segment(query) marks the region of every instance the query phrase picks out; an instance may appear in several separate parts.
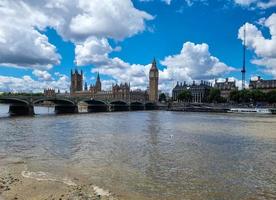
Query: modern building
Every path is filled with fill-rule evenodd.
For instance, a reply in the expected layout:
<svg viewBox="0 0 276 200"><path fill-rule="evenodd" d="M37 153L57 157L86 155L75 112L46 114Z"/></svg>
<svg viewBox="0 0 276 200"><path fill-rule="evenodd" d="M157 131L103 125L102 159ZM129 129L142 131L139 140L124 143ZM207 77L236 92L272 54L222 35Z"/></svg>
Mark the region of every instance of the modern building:
<svg viewBox="0 0 276 200"><path fill-rule="evenodd" d="M80 92L83 91L83 73L82 69L80 74L76 68L75 72L74 73L71 69L71 83L70 92L73 96L76 92Z"/></svg>
<svg viewBox="0 0 276 200"><path fill-rule="evenodd" d="M252 89L256 89L260 90L265 93L266 93L272 90L276 90L276 80L263 80L259 75L257 79L258 80L250 80L249 88Z"/></svg>
<svg viewBox="0 0 276 200"><path fill-rule="evenodd" d="M236 82L235 80L231 81L227 78L226 79L224 82L218 82L216 79L215 82L214 88L216 88L220 90L221 92L221 96L226 99L229 100L230 95L231 91L236 90L238 90L238 87L236 86Z"/></svg>
<svg viewBox="0 0 276 200"><path fill-rule="evenodd" d="M191 102L196 103L201 103L206 102L211 88L212 88L212 84L208 82L204 81L201 81L200 84L196 84L194 80L192 84L187 84L186 82L182 83L177 82L177 84L173 90L172 93L172 97L173 101L178 101L178 95L185 91L190 91L192 96L192 98Z"/></svg>
<svg viewBox="0 0 276 200"><path fill-rule="evenodd" d="M158 86L159 76L159 72L157 66L155 58L152 63L152 64L149 74L149 100L153 102L157 102L158 100Z"/></svg>

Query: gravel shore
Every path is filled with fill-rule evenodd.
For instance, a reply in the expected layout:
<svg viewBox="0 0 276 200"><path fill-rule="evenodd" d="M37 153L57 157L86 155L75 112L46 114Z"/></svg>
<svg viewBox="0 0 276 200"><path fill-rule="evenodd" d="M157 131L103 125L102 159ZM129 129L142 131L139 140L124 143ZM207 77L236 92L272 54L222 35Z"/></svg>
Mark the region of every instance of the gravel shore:
<svg viewBox="0 0 276 200"><path fill-rule="evenodd" d="M119 199L113 196L110 192L100 188L92 184L78 184L78 180L72 180L72 181L67 178L65 182L64 179L59 179L56 177L53 178L53 175L46 179L45 173L40 172L36 173L33 172L29 173L15 169L5 168L7 169L0 168L0 200L115 200ZM27 177L26 174L34 175Z"/></svg>

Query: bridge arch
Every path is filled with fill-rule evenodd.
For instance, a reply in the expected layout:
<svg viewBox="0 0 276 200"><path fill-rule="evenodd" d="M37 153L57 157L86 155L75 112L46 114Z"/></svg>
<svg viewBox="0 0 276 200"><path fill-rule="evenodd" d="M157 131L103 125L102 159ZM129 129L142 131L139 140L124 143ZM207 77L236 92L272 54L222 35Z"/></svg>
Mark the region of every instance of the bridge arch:
<svg viewBox="0 0 276 200"><path fill-rule="evenodd" d="M131 102L130 105L130 109L131 111L144 110L145 108L145 107L144 103L136 101L135 102Z"/></svg>
<svg viewBox="0 0 276 200"><path fill-rule="evenodd" d="M119 100L114 101L110 102L110 111L129 111L129 106L127 102Z"/></svg>
<svg viewBox="0 0 276 200"><path fill-rule="evenodd" d="M11 97L7 98L0 98L0 103L5 104L18 104L29 105L30 103L29 101L17 98L14 98Z"/></svg>
<svg viewBox="0 0 276 200"><path fill-rule="evenodd" d="M145 110L156 110L157 108L157 107L156 103L152 102L149 102L145 103Z"/></svg>
<svg viewBox="0 0 276 200"><path fill-rule="evenodd" d="M0 98L0 103L5 104L9 104L9 113L11 116L26 115L34 115L34 111L33 107L29 101L28 100L10 97L4 97Z"/></svg>
<svg viewBox="0 0 276 200"><path fill-rule="evenodd" d="M52 102L55 104L55 113L58 114L67 114L78 113L78 108L77 104L73 101L69 99L57 98L41 98L43 99L38 99L33 102L33 106L34 105L47 101Z"/></svg>
<svg viewBox="0 0 276 200"><path fill-rule="evenodd" d="M43 98L41 99L35 100L33 103L34 105L37 104L47 101L52 102L56 105L76 105L76 103L74 101L67 99L49 98Z"/></svg>
<svg viewBox="0 0 276 200"><path fill-rule="evenodd" d="M109 105L105 102L101 100L90 99L86 100L83 100L79 102L83 102L87 104L87 111L90 112L105 112L109 111Z"/></svg>

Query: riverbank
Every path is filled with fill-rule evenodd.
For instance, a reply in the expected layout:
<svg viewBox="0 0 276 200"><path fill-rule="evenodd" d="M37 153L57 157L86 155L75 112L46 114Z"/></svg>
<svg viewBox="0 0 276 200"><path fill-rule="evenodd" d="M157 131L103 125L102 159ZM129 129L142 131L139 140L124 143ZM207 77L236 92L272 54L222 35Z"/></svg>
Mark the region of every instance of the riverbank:
<svg viewBox="0 0 276 200"><path fill-rule="evenodd" d="M237 109L256 109L256 107L251 105L246 105L238 104L240 105L232 104L198 104L190 104L176 103L178 104L174 104L169 107L168 107L167 111L186 112L198 112L217 113L228 113L232 111L230 110L234 108ZM271 114L276 114L276 110L275 107L270 107L267 106L263 107L257 107L260 109L265 109L270 110Z"/></svg>
<svg viewBox="0 0 276 200"><path fill-rule="evenodd" d="M66 200L118 200L110 192L100 188L96 186L91 183L83 184L79 184L81 181L76 178L72 180L68 178L62 178L50 173L44 172L33 172L22 170L23 164L19 165L16 167L0 167L0 200Z"/></svg>

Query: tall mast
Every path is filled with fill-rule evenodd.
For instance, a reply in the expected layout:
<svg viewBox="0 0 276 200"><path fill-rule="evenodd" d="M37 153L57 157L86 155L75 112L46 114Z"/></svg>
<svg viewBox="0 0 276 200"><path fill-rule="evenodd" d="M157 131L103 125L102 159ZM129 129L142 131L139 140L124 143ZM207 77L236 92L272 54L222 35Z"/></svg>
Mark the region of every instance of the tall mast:
<svg viewBox="0 0 276 200"><path fill-rule="evenodd" d="M246 24L244 27L244 35L243 50L243 67L241 71L242 75L242 89L245 89L245 84L246 68Z"/></svg>

